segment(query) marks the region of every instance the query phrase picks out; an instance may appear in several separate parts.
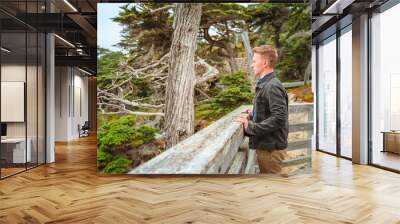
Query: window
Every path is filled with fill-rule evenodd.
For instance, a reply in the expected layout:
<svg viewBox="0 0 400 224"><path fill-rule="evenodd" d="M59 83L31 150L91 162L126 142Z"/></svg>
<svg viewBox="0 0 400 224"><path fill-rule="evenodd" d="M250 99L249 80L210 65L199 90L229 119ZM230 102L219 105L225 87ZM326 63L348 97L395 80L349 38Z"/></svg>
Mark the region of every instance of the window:
<svg viewBox="0 0 400 224"><path fill-rule="evenodd" d="M44 34L7 14L0 11L0 45L1 49L0 66L0 84L1 91L0 104L2 131L2 138L0 146L0 178L4 178L11 175L18 173L45 163L45 60L46 56L45 47L46 42ZM8 7L15 10L21 17L26 13L40 13L43 9L44 1L36 1L32 2L20 1L9 1L5 2L1 1L0 7Z"/></svg>
<svg viewBox="0 0 400 224"><path fill-rule="evenodd" d="M336 37L335 35L319 45L318 52L318 98L317 96L318 104L318 149L332 153L336 153L336 90Z"/></svg>
<svg viewBox="0 0 400 224"><path fill-rule="evenodd" d="M400 20L400 3L387 10L379 14L375 14L371 19L371 70L371 97L370 101L371 105L371 115L372 164L379 165L393 169L400 170L400 150L396 154L396 148L400 149L400 138L400 134L387 142L384 138L384 132L388 132L395 130L400 131L400 101L398 96L400 95L400 68L398 58L398 54L400 51L400 46L398 42L400 35L397 28ZM394 149L388 149L384 144L390 144L394 143Z"/></svg>
<svg viewBox="0 0 400 224"><path fill-rule="evenodd" d="M352 158L352 38L351 25L341 31L340 42L340 144L340 148L341 156Z"/></svg>

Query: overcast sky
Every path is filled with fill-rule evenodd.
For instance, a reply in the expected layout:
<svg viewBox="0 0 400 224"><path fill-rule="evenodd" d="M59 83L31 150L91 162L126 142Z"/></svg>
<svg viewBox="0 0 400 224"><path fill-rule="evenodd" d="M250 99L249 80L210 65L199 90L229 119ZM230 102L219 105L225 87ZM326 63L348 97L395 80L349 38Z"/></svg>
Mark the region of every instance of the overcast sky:
<svg viewBox="0 0 400 224"><path fill-rule="evenodd" d="M118 23L112 21L111 18L116 17L120 11L119 7L124 5L127 3L98 3L98 13L97 20L98 18L97 27L97 43L100 47L105 48L116 51L121 49L112 46L119 42L121 38L121 34L122 28Z"/></svg>

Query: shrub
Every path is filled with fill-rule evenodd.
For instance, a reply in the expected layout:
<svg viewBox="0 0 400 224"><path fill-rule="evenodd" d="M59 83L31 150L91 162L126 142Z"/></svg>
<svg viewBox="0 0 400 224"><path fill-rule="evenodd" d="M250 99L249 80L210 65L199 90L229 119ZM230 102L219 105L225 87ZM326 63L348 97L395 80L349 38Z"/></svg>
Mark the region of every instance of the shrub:
<svg viewBox="0 0 400 224"><path fill-rule="evenodd" d="M126 115L110 121L102 127L100 132L98 135L98 144L99 148L105 151L114 152L126 151L134 147L136 147L153 140L155 135L158 131L157 129L145 126L139 128L135 128L135 116L131 115Z"/></svg>
<svg viewBox="0 0 400 224"><path fill-rule="evenodd" d="M97 167L101 169L102 168L106 166L107 164L107 163L111 162L113 158L112 154L110 154L110 153L103 150L99 150L97 154Z"/></svg>
<svg viewBox="0 0 400 224"><path fill-rule="evenodd" d="M198 105L196 108L196 118L211 121L218 119L223 116L242 105L251 104L254 94L251 89L251 83L246 77L245 73L241 72L236 73L224 75L218 82L219 87L219 93L214 97L208 101Z"/></svg>
<svg viewBox="0 0 400 224"><path fill-rule="evenodd" d="M123 156L119 155L120 156L116 156L115 159L108 163L103 170L104 173L113 174L119 174L128 172L129 168L130 164L131 166L132 161Z"/></svg>
<svg viewBox="0 0 400 224"><path fill-rule="evenodd" d="M112 174L125 173L133 162L120 154L132 149L134 149L142 145L150 142L154 140L155 135L158 131L158 129L145 126L135 127L136 119L134 115L127 115L110 119L101 127L99 129L97 137L98 150L97 159L97 165L99 169L104 168L103 172Z"/></svg>

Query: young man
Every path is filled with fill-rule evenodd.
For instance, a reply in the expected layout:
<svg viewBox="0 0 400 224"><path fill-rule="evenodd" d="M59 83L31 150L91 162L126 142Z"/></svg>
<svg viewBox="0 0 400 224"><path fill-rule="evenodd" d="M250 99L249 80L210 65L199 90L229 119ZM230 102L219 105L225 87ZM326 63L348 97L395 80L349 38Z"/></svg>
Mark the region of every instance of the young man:
<svg viewBox="0 0 400 224"><path fill-rule="evenodd" d="M274 73L274 68L277 62L278 56L276 49L268 45L253 48L253 60L252 67L256 75L259 79L256 85L256 96L253 102L253 109L248 111L243 115L235 119L243 124L245 135L249 137L249 148L256 150L259 167L261 173L281 173L282 169L281 162L287 157L286 153L288 132L288 98L287 93L281 82L277 79Z"/></svg>

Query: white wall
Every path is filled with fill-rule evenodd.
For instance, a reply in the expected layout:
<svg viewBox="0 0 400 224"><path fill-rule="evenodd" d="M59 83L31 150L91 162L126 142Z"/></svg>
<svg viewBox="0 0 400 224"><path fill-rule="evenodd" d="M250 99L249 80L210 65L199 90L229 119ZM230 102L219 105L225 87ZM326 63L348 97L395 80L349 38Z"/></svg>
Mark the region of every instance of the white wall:
<svg viewBox="0 0 400 224"><path fill-rule="evenodd" d="M69 90L68 91L70 80L68 73L69 69L66 67L56 67L55 70L55 141L66 141L68 138L68 115L69 117L68 110L68 106L69 108L68 102L69 98L68 94Z"/></svg>
<svg viewBox="0 0 400 224"><path fill-rule="evenodd" d="M55 141L70 141L79 138L78 128L78 124L82 126L88 119L88 80L86 76L76 68L68 67L56 67L56 82L55 105L55 118L56 120L55 124L56 126Z"/></svg>
<svg viewBox="0 0 400 224"><path fill-rule="evenodd" d="M70 121L72 122L71 127L72 127L71 134L73 138L77 138L79 134L78 131L78 127L77 129L78 124L82 126L86 120L87 122L88 120L88 81L87 77L83 77L81 72L77 70L75 70L74 81L73 85L74 87L74 93L73 91L74 96L72 96L74 100L73 104L74 106L72 109L72 118L74 118ZM77 75L77 71L79 72Z"/></svg>

